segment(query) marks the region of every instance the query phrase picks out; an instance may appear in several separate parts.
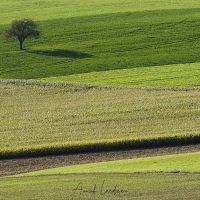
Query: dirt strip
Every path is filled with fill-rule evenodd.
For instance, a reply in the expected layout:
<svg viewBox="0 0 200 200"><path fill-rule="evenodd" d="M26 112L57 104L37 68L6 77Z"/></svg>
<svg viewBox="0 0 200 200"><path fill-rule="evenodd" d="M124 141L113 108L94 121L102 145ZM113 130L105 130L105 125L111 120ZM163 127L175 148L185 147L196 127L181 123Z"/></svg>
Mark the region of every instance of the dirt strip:
<svg viewBox="0 0 200 200"><path fill-rule="evenodd" d="M145 157L149 157L163 155L176 154L194 152L200 152L200 144L196 145L189 145L183 146L165 147L159 148L143 149L116 151L107 152L89 153L76 154L66 155L51 156L37 157L30 158L10 159L6 159L0 160L0 176L3 176L16 174L33 171L44 169L59 167L70 165L75 165L79 164L92 163L106 161L118 160L136 158Z"/></svg>

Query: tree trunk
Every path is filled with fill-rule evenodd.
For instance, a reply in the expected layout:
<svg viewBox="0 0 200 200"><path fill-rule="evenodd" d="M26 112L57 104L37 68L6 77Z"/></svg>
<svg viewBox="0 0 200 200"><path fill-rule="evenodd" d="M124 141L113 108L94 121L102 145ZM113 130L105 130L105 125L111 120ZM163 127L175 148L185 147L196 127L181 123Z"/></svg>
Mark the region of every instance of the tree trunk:
<svg viewBox="0 0 200 200"><path fill-rule="evenodd" d="M23 41L20 40L19 43L20 41L20 50L23 50Z"/></svg>

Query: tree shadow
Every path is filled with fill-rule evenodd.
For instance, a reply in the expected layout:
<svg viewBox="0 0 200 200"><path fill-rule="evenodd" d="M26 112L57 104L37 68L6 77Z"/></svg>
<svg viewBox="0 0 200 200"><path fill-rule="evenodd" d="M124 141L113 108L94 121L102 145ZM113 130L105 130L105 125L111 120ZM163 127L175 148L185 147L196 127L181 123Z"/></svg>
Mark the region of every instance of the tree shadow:
<svg viewBox="0 0 200 200"><path fill-rule="evenodd" d="M55 49L57 50L35 50L27 51L30 53L42 55L47 56L63 57L70 58L80 58L78 59L85 58L89 58L93 57L92 55L80 52L69 50Z"/></svg>

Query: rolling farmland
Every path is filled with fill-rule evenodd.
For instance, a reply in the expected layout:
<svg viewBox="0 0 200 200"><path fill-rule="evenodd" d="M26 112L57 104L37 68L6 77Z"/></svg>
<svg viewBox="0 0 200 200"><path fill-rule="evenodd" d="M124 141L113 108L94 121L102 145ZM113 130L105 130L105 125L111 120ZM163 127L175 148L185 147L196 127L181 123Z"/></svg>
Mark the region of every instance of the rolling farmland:
<svg viewBox="0 0 200 200"><path fill-rule="evenodd" d="M26 160L26 156L40 156L64 154L71 155L77 155L81 153L100 152L127 149L156 148L173 145L191 145L200 143L200 128L199 124L200 74L200 0L169 0L98 0L94 1L68 0L1 0L0 5L0 103L1 107L0 118L0 170L7 158L14 158L16 163L20 158ZM200 182L199 169L199 152L194 153L167 155L107 162L69 166L13 176L0 177L0 199L124 199L198 199ZM5 32L9 27L12 21L25 18L33 19L42 33L39 39L28 39L23 43L26 50L20 51L18 41L5 38Z"/></svg>

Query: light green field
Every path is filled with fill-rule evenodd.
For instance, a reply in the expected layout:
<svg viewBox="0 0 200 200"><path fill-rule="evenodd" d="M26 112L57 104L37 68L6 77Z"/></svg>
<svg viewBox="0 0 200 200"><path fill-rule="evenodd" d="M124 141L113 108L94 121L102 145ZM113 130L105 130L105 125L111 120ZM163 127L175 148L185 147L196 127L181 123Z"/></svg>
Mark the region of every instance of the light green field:
<svg viewBox="0 0 200 200"><path fill-rule="evenodd" d="M159 66L141 68L127 69L115 70L99 72L95 72L80 74L66 76L50 77L41 79L45 81L56 82L77 83L92 84L101 85L124 86L161 86L159 85L166 86L200 86L200 80L199 82L200 72L200 63L195 63L191 64L181 64L177 65Z"/></svg>
<svg viewBox="0 0 200 200"><path fill-rule="evenodd" d="M199 168L200 158L200 152L195 153L190 153L173 155L163 156L150 157L146 158L141 158L125 160L113 161L97 163L77 165L75 166L71 166L56 168L27 173L21 174L16 176L30 176L53 175L63 174L86 173L122 173L145 172L176 172L174 173L181 172L200 172L200 166Z"/></svg>
<svg viewBox="0 0 200 200"><path fill-rule="evenodd" d="M181 9L196 8L200 8L199 0L191 0L188 4L188 1L186 0L179 1L175 0L167 2L164 0L140 0L139 2L135 0L100 0L102 1L96 0L87 0L87 2L80 0L33 0L35 1L29 0L20 0L16 1L12 0L1 0L0 5L0 12L1 24L5 24L10 23L13 19L24 18L32 18L37 21L39 20L56 19L72 17L83 16L90 16L99 14L103 14L121 12L128 12L149 10L172 9Z"/></svg>
<svg viewBox="0 0 200 200"><path fill-rule="evenodd" d="M96 199L105 200L112 199L129 200L138 199L142 200L179 199L197 200L199 196L200 178L200 174L185 174L139 173L124 174L120 173L112 174L103 174L76 174L60 175L44 176L8 178L6 177L0 179L0 191L1 197L5 200L13 200L42 199L47 200L52 199L67 200L65 199L83 200ZM96 189L94 189L96 184Z"/></svg>
<svg viewBox="0 0 200 200"><path fill-rule="evenodd" d="M15 176L0 178L0 190L1 196L5 199L86 199L84 200L93 199L141 199L191 199L196 200L199 196L200 177L199 170L200 153L192 153L188 154L185 154L134 159L130 160L116 161L101 163L64 167L22 174L17 177ZM151 172L160 172L158 173L146 173ZM134 172L141 172L139 173L132 173Z"/></svg>

